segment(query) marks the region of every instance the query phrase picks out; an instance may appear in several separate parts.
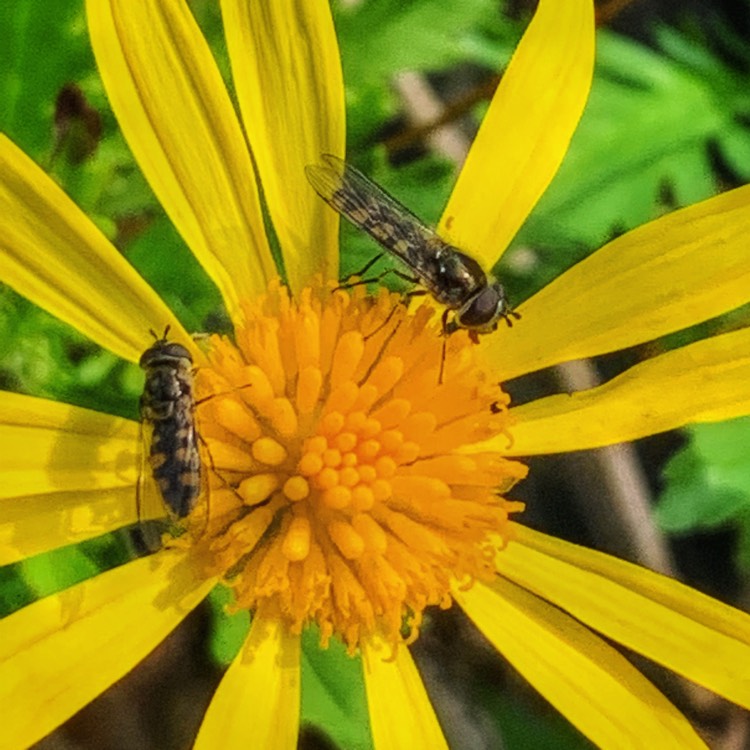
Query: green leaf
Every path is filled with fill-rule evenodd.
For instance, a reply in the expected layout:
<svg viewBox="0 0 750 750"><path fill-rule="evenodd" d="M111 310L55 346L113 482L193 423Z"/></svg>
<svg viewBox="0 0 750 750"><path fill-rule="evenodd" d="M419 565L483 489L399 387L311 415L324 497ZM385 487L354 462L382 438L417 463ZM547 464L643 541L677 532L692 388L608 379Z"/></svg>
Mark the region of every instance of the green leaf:
<svg viewBox="0 0 750 750"><path fill-rule="evenodd" d="M138 419L138 400L143 384L143 376L138 368L100 349L84 336L7 288L1 288L0 293L0 387L74 404L134 419Z"/></svg>
<svg viewBox="0 0 750 750"><path fill-rule="evenodd" d="M353 658L347 655L345 648L337 639L331 638L329 648L321 649L319 642L320 635L317 628L308 628L302 635L302 694L301 721L311 723L323 729L339 746L348 750L369 750L373 747L370 731L364 683L360 657Z"/></svg>
<svg viewBox="0 0 750 750"><path fill-rule="evenodd" d="M722 423L698 425L689 430L690 443L670 460L663 472L667 485L656 506L656 518L662 528L669 532L683 532L701 529L710 529L743 519L750 514L750 465L747 459L747 447L750 442L750 418L745 417Z"/></svg>
<svg viewBox="0 0 750 750"><path fill-rule="evenodd" d="M520 38L523 28L520 24L507 21L492 0L464 0L460 4L447 0L412 0L408 4L396 0L340 5L335 16L337 34L340 46L346 91L348 153L365 151L370 148L373 141L382 139L384 124L396 114L400 105L393 86L394 78L403 71L438 71L450 65L472 63L497 71L508 60L514 44Z"/></svg>
<svg viewBox="0 0 750 750"><path fill-rule="evenodd" d="M592 744L561 715L551 711L543 711L529 699L528 695L509 690L499 692L490 686L485 686L483 693L477 696L476 701L484 706L496 725L498 735L502 737L502 747L506 750L570 750L591 750Z"/></svg>
<svg viewBox="0 0 750 750"><path fill-rule="evenodd" d="M52 118L55 99L62 86L67 82L78 81L95 68L88 41L82 4L61 0L49 0L43 3L14 1L0 4L0 100L4 104L0 108L0 128L28 153L39 161L45 161L51 155L52 139Z"/></svg>
<svg viewBox="0 0 750 750"><path fill-rule="evenodd" d="M713 168L712 149L718 148L742 174L750 173L746 157L750 150L750 129L739 123L749 108L745 72L733 69L710 52L705 41L671 30L662 30L658 39L674 57L603 29L599 30L595 78L587 107L559 172L516 238L517 246L537 248L541 254L540 273L526 285L524 297L616 235L658 217L664 211L708 198L720 190L720 180Z"/></svg>
<svg viewBox="0 0 750 750"><path fill-rule="evenodd" d="M121 533L110 533L79 544L57 549L25 559L18 567L19 572L26 584L34 593L34 598L42 598L125 563L132 557L132 551L129 545L129 536Z"/></svg>
<svg viewBox="0 0 750 750"><path fill-rule="evenodd" d="M406 3L401 0L379 0L375 2L352 3L340 8L336 15L336 27L342 54L345 83L349 87L357 88L366 83L386 86L392 75L403 70L433 70L457 62L466 62L473 51L479 46L475 41L482 27L499 19L495 0L463 0L459 4L453 0L412 0Z"/></svg>
<svg viewBox="0 0 750 750"><path fill-rule="evenodd" d="M535 211L529 234L534 244L548 244L552 239L582 242L591 247L602 244L615 227L622 231L656 217L656 205L662 185L675 179L687 165L694 183L688 198L705 197L715 192L715 182L706 160L705 150L707 139L718 132L731 115L712 95L712 82L689 74L658 53L610 33L600 33L598 40L598 68L586 111L560 171Z"/></svg>
<svg viewBox="0 0 750 750"><path fill-rule="evenodd" d="M25 580L21 572L21 564L17 563L0 567L0 618L6 617L13 612L22 608L33 602L36 598L35 593Z"/></svg>
<svg viewBox="0 0 750 750"><path fill-rule="evenodd" d="M216 331L216 325L207 326L209 318L221 319L223 315L223 306L217 289L208 278L196 259L165 215L160 210L135 237L128 245L126 255L143 276L155 289L191 332Z"/></svg>
<svg viewBox="0 0 750 750"><path fill-rule="evenodd" d="M725 128L721 142L722 150L722 154L727 161L731 169L734 170L739 177L745 180L750 180L750 139L747 127L741 125L737 123L730 123Z"/></svg>
<svg viewBox="0 0 750 750"><path fill-rule="evenodd" d="M227 606L232 604L234 600L231 590L224 586L219 585L214 587L208 598L209 607L212 615L212 624L209 648L209 652L215 662L220 665L227 666L233 661L242 647L249 631L251 618L248 610L241 610L233 614L227 613Z"/></svg>
<svg viewBox="0 0 750 750"><path fill-rule="evenodd" d="M736 544L736 549L735 558L738 566L746 575L750 574L750 518L746 516L743 523L739 526L739 532Z"/></svg>

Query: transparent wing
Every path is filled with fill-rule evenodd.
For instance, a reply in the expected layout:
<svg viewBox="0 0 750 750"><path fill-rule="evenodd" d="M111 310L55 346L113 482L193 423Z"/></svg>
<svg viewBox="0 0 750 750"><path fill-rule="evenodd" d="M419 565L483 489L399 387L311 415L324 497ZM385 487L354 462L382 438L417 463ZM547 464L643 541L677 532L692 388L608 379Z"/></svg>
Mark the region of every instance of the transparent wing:
<svg viewBox="0 0 750 750"><path fill-rule="evenodd" d="M326 154L321 157L323 165L308 165L305 169L308 180L319 195L332 207L352 223L366 232L387 250L399 258L417 274L430 288L439 283L434 271L434 260L441 250L448 247L438 235L405 207L362 173L336 156Z"/></svg>
<svg viewBox="0 0 750 750"><path fill-rule="evenodd" d="M140 424L138 452L138 478L136 488L136 504L140 530L144 544L149 551L155 551L161 547L161 535L166 529L167 510L163 501L158 485L153 476L149 457L153 429L151 423L143 419Z"/></svg>
<svg viewBox="0 0 750 750"><path fill-rule="evenodd" d="M139 471L137 497L137 505L138 517L140 522L163 518L167 516L167 509L163 501L158 484L153 476L151 464L149 459L153 428L149 421L143 420L140 427L139 448Z"/></svg>

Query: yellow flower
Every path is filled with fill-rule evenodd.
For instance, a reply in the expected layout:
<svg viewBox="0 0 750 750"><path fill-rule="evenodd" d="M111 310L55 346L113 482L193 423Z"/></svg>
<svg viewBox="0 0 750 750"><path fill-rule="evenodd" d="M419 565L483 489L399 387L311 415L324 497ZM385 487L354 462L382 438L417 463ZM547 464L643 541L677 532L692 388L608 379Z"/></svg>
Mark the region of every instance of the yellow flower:
<svg viewBox="0 0 750 750"><path fill-rule="evenodd" d="M415 638L425 606L458 604L504 657L596 744L606 747L700 747L701 739L672 704L600 636L616 641L749 708L750 617L660 575L527 529L518 522L519 505L504 497L526 470L514 458L607 445L699 421L719 420L750 412L750 332L743 330L704 340L641 363L603 386L511 407L496 382L563 361L601 354L666 334L737 307L750 297L746 243L750 220L750 188L742 188L655 221L610 243L522 305L519 327L486 335L473 347L462 332L449 338L445 380L438 386L442 338L428 305L407 312L384 292L375 300L325 289L338 272L337 219L304 181L304 167L324 153L344 154L343 85L328 3L223 1L222 8L242 122L241 126L205 41L183 2L88 1L89 26L100 72L128 142L168 215L220 290L235 327L234 341L213 337L205 354L145 282L53 182L6 138L0 139L0 266L6 283L115 353L134 363L165 323L196 359L199 421L210 488L187 522L187 534L164 549L24 607L0 622L0 704L5 710L0 748L26 747L55 728L136 665L222 580L233 587L237 605L255 611L248 641L225 675L203 721L196 747L296 747L300 698L300 629L317 622L323 639L340 638L362 661L374 747L444 747L445 740L404 640ZM555 174L584 106L593 70L593 8L590 0L543 0L494 98L440 223L441 233L491 268ZM5 392L0 423L4 472L0 559L4 565L136 522L137 423L65 405ZM290 291L281 288L264 231L256 180L244 128L280 247Z"/></svg>

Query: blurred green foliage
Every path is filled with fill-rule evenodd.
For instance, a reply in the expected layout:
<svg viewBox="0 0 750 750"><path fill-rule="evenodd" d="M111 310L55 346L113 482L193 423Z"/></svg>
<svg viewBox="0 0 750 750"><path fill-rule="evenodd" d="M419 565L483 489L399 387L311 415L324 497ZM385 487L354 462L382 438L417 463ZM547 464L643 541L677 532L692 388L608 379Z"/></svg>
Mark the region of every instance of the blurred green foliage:
<svg viewBox="0 0 750 750"><path fill-rule="evenodd" d="M717 193L722 186L716 160L719 156L736 168L735 179L745 182L750 176L750 163L742 158L750 142L750 133L741 118L750 116L750 102L745 73L727 66L705 49L698 60L695 51L696 42L671 29L660 29L656 35L657 49L651 49L603 30L598 36L597 73L585 113L561 169L519 236L519 241L543 250L545 272L532 283L543 283L560 272L560 264L576 260L614 236L657 217L662 212L699 201ZM573 251L564 261L560 257L560 245Z"/></svg>
<svg viewBox="0 0 750 750"><path fill-rule="evenodd" d="M210 645L210 653L215 663L227 668L240 651L250 627L250 614L245 610L234 612L230 610L233 599L232 591L221 584L214 588L209 596L209 604L212 615L212 631Z"/></svg>
<svg viewBox="0 0 750 750"><path fill-rule="evenodd" d="M747 577L750 573L750 471L748 467L748 447L750 443L750 418L744 417L729 422L697 425L686 431L689 437L688 445L673 457L666 466L664 474L666 486L656 510L657 519L664 530L678 535L696 531L710 531L731 526L737 529L739 538L736 553L737 564Z"/></svg>
<svg viewBox="0 0 750 750"><path fill-rule="evenodd" d="M309 628L302 635L302 690L301 721L321 726L339 747L349 750L371 750L372 746L361 659L348 657L344 644L333 638L326 650L320 648L320 634L317 628Z"/></svg>
<svg viewBox="0 0 750 750"><path fill-rule="evenodd" d="M727 25L699 26L686 12L680 27L655 26L647 40L636 41L604 29L599 32L596 79L587 108L561 170L503 259L500 272L517 303L612 237L669 211L750 179L750 90L747 85L750 44ZM219 296L170 223L137 168L108 107L88 40L82 2L15 0L0 6L0 128L55 177L171 306L189 330L219 330L226 325ZM452 186L455 166L430 155L396 168L380 144L401 110L392 77L407 69L445 77L458 67L484 83L506 63L527 22L510 19L496 0L368 0L358 4L333 4L344 66L348 112L349 158L424 219L435 222ZM143 376L132 365L121 361L6 288L0 290L0 386L135 418ZM728 425L701 425L690 430L688 447L672 459L665 473L666 489L657 514L665 529L680 532L732 523L741 530L740 562L750 571L750 474L745 454L750 421L738 420ZM367 748L370 744L360 664L345 657L339 645L321 653L313 631L304 642L303 719L327 727L342 747ZM4 606L16 606L110 567L123 559L122 541L111 537L0 570ZM77 161L54 125L56 97L72 82L101 119L101 134L90 157ZM249 623L246 615L225 615L226 596L219 589L212 599L216 634L211 646L216 661L226 665L236 653ZM191 4L230 87L229 68L217 2L197 0ZM518 709L487 694L509 747L528 747L530 718L518 724ZM346 225L343 232L342 274L356 272L376 251L370 240ZM534 727L533 747L562 747L558 719ZM481 100L462 115L476 123L486 102ZM565 747L579 743L565 732Z"/></svg>

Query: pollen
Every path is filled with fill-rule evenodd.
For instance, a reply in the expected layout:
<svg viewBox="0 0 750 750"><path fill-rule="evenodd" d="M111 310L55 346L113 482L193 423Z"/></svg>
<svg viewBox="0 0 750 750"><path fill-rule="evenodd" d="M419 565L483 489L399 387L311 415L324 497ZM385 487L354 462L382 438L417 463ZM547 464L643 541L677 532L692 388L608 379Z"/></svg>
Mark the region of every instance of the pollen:
<svg viewBox="0 0 750 750"><path fill-rule="evenodd" d="M190 518L191 535L208 572L221 577L234 591L236 607L278 612L292 634L317 623L324 640L335 634L353 651L362 637L377 633L396 643L415 638L426 606L450 607L452 586L493 579L493 550L510 537L509 516L523 506L503 496L526 472L525 466L492 453L471 453L470 446L511 429L507 410L508 398L482 365L465 331L443 338L433 310L426 304L410 312L398 296L382 290L376 298L367 297L361 288L349 291L307 290L294 301L281 285L272 285L265 297L245 306L233 340L213 335L207 343L209 364L196 373L196 417L209 479L204 497Z"/></svg>

